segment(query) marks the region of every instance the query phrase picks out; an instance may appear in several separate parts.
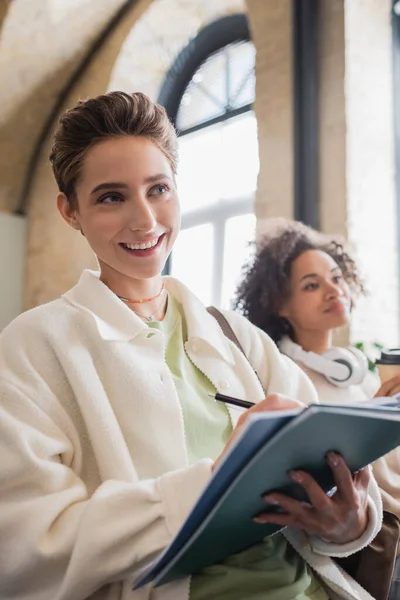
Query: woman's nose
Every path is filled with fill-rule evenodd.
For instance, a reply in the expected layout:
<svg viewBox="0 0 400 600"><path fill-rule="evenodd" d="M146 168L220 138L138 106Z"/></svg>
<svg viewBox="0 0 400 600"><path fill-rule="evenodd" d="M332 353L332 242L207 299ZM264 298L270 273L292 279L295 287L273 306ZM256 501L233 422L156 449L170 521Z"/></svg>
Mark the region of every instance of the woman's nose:
<svg viewBox="0 0 400 600"><path fill-rule="evenodd" d="M329 282L327 291L327 295L329 299L336 298L340 297L344 295L344 292L340 286L335 285Z"/></svg>
<svg viewBox="0 0 400 600"><path fill-rule="evenodd" d="M150 232L156 229L157 222L151 205L146 198L141 197L136 199L135 203L130 205L128 209L128 227L133 231L137 231Z"/></svg>

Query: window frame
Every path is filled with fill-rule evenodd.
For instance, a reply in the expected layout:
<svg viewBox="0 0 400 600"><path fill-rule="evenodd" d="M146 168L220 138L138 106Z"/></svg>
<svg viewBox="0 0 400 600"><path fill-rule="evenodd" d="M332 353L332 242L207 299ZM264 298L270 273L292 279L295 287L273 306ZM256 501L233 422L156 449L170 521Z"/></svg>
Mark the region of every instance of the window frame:
<svg viewBox="0 0 400 600"><path fill-rule="evenodd" d="M170 119L175 127L178 113L184 93L196 72L207 59L230 44L242 41L252 41L246 15L241 13L222 17L203 27L195 37L180 52L167 73L159 93L158 102L164 106ZM185 135L251 110L252 105L245 106L228 112L223 117L219 117L181 132L177 130L178 136Z"/></svg>
<svg viewBox="0 0 400 600"><path fill-rule="evenodd" d="M178 137L182 137L234 118L253 110L253 104L248 104L239 108L233 109L227 108L224 114L181 131L177 127L177 118L182 99L192 78L205 61L213 55L231 44L239 42L252 42L247 17L245 13L240 13L222 17L203 27L195 37L179 53L168 72L161 87L157 102L164 106L171 121L177 130ZM213 304L219 304L222 292L225 234L225 224L231 217L242 216L254 212L255 193L248 196L234 199L230 202L221 202L190 211L182 213L182 230L208 223L213 226L213 267L211 286ZM162 273L167 276L171 271L171 254Z"/></svg>

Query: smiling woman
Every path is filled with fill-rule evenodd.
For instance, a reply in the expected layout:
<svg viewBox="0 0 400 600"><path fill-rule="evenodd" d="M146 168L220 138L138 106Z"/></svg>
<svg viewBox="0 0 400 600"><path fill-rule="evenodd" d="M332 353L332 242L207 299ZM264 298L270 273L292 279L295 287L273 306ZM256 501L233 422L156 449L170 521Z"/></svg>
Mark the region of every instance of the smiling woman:
<svg viewBox="0 0 400 600"><path fill-rule="evenodd" d="M140 104L141 96L119 95L104 97L109 111L106 136L103 123L96 124L92 112L96 103L90 100L69 111L61 120L51 157L55 176L60 188L57 200L59 211L68 224L84 234L97 257L101 272L101 280L120 297L127 298L155 297L161 286L161 272L179 231L180 212L175 179L177 164L177 148L174 130L160 107L149 105L147 114ZM117 120L126 110L129 97L133 109L143 111L142 122L131 119L124 131ZM81 136L81 147L72 142L75 127L88 132L93 127L98 143L88 145L85 136ZM142 316L163 318L167 302L164 298L157 306L149 303Z"/></svg>
<svg viewBox="0 0 400 600"><path fill-rule="evenodd" d="M281 533L188 579L155 590L132 591L132 573L171 542L244 424L254 411L298 409L316 400L316 392L303 372L280 354L270 338L243 318L224 310L225 316L248 351L248 361L198 299L180 280L160 275L179 231L180 213L176 181L176 134L163 109L139 93L114 92L82 102L64 114L56 130L51 159L59 189L57 204L65 223L82 233L96 255L100 271L85 271L75 287L58 299L18 317L0 336L0 599L49 600L136 600L238 599L327 600L333 585L336 599L367 600L371 598L329 558L353 553L373 539L380 527L381 509L377 486L365 468L353 480L344 460L329 461L340 493L330 499L307 472L296 476L311 498L309 506L279 495L288 511L262 517L287 528L293 544ZM229 389L229 393L256 404L241 415L214 400L214 394ZM193 242L187 260L202 249ZM304 531L313 536L313 542L305 541Z"/></svg>

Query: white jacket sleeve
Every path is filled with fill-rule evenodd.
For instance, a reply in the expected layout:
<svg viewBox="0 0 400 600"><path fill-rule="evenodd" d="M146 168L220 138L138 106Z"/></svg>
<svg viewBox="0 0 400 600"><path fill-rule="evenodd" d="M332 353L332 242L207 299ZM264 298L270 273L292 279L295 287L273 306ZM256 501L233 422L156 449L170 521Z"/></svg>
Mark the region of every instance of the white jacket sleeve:
<svg viewBox="0 0 400 600"><path fill-rule="evenodd" d="M154 480L132 482L108 481L91 493L74 470L65 465L73 460L74 447L66 433L21 390L8 382L0 379L0 454L2 466L0 470L0 598L24 600L82 600L105 584L122 579L133 571L135 564L165 547L174 536L211 476L211 461L203 460L189 467L166 474Z"/></svg>

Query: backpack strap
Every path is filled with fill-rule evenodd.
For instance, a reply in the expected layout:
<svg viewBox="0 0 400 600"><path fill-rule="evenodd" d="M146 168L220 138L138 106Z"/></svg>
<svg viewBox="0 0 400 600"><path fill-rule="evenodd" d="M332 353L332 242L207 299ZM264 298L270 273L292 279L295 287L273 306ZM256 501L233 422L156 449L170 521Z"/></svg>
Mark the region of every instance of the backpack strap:
<svg viewBox="0 0 400 600"><path fill-rule="evenodd" d="M208 306L207 310L216 320L225 336L236 345L243 355L247 358L245 352L231 326L225 317L217 308L213 306Z"/></svg>
<svg viewBox="0 0 400 600"><path fill-rule="evenodd" d="M208 306L207 310L217 321L222 331L227 338L234 343L244 356L252 368L263 390L264 389L263 385L257 373L252 366L244 350L232 328L228 321L225 317L217 308L213 306Z"/></svg>

